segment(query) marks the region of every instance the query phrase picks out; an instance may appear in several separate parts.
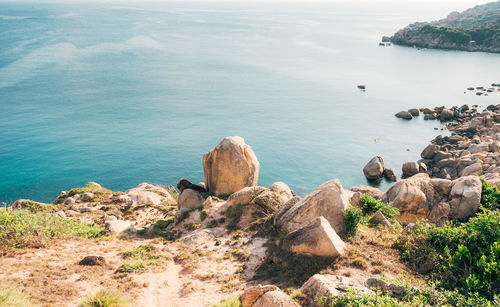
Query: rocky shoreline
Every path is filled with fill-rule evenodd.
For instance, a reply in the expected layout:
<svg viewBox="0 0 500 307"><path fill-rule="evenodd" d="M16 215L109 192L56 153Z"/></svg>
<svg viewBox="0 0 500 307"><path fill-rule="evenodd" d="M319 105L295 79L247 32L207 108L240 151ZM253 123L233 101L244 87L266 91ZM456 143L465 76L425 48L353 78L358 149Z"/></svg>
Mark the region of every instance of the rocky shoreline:
<svg viewBox="0 0 500 307"><path fill-rule="evenodd" d="M178 191L172 186L164 187L143 183L125 192L109 191L93 181L84 187L65 191L50 205L26 200L17 200L11 210L31 210L48 212L62 218L106 227L107 232L129 240L148 240L160 237L168 241L160 244L165 252L188 275L158 275L166 279L192 280L196 271L208 270L219 276L212 281L200 278L195 287L205 287L212 282L218 285L218 279L234 283L230 291L238 296L238 302L244 307L259 306L312 306L318 297L341 297L348 287L370 296L378 289L400 298L406 293L406 288L359 271L353 278L337 274L314 271L317 259L345 259L352 252L349 246L346 213L353 208L362 208L367 196L389 204L400 212L394 220L379 210L369 219L374 223L395 232L401 231L402 226L414 227L414 222L425 220L443 226L448 220L468 218L478 213L482 189L481 177L494 184L500 183L500 105L491 105L481 112L468 106L413 109L395 114L405 119L421 115L446 122L451 136L437 136L421 153L422 160L405 162L402 167L405 178L396 182L385 192L373 187L362 185L344 189L338 179L329 180L301 199L284 182L277 182L268 187L258 186L260 164L250 146L240 137L228 137L203 156L204 183L194 184L183 178L177 184ZM270 269L262 269L271 265L297 270L296 262L310 263L299 276L301 299L294 299L275 285L260 286L273 280ZM367 178L374 179L384 176L396 181L393 170L384 168L382 157L374 157L363 170ZM107 262L102 255L85 255L78 265L85 265L95 258L97 266ZM138 299L153 300L151 291L136 290ZM176 298L185 303L193 302L196 296L185 295ZM226 292L215 292L210 300L220 300ZM174 291L157 285L152 291ZM219 255L200 260L207 253Z"/></svg>

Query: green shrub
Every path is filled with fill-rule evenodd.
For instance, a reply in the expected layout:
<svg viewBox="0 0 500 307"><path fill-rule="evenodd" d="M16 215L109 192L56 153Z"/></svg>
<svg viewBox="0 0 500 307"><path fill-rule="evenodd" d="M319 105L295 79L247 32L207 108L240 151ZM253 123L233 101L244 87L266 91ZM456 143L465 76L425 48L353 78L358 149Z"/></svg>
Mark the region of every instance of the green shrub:
<svg viewBox="0 0 500 307"><path fill-rule="evenodd" d="M55 215L44 212L34 213L26 209L18 210L0 210L0 243L0 254L9 252L16 248L37 247L45 247L52 239L63 239L75 237L97 238L105 235L106 231L102 228L94 225L65 219Z"/></svg>
<svg viewBox="0 0 500 307"><path fill-rule="evenodd" d="M0 307L26 307L33 306L27 299L23 294L18 291L11 289L4 289L0 288Z"/></svg>
<svg viewBox="0 0 500 307"><path fill-rule="evenodd" d="M105 290L101 290L93 296L88 298L78 305L80 307L127 307L132 306L128 300L124 298L122 294L113 291Z"/></svg>
<svg viewBox="0 0 500 307"><path fill-rule="evenodd" d="M54 205L50 204L48 204L32 201L28 201L23 204L23 208L30 211L30 212L35 213L39 212L50 211L50 209L54 208Z"/></svg>
<svg viewBox="0 0 500 307"><path fill-rule="evenodd" d="M383 203L370 196L371 195L364 194L361 199L361 201L363 205L362 209L364 214L369 214L374 213L379 210L388 218L392 218L399 214L399 210L397 208L393 207L388 204Z"/></svg>
<svg viewBox="0 0 500 307"><path fill-rule="evenodd" d="M492 185L488 183L485 179L481 178L480 177L482 184L482 185L481 203L484 209L485 208L491 210L496 210L500 209L500 190L496 185Z"/></svg>
<svg viewBox="0 0 500 307"><path fill-rule="evenodd" d="M229 228L232 229L236 228L237 225L243 212L243 207L241 204L237 204L227 208L225 212L225 216L230 219L231 219L228 225Z"/></svg>
<svg viewBox="0 0 500 307"><path fill-rule="evenodd" d="M205 220L208 215L208 211L206 209L202 209L204 210L201 210L200 215L200 220L203 221Z"/></svg>
<svg viewBox="0 0 500 307"><path fill-rule="evenodd" d="M344 222L346 226L346 234L349 235L353 235L356 233L358 225L361 221L362 217L363 214L361 209L353 207L349 207L344 213Z"/></svg>
<svg viewBox="0 0 500 307"><path fill-rule="evenodd" d="M398 241L397 246L401 251L403 258L411 264L421 265L427 263L437 279L442 280L444 288L452 290L456 289L463 293L477 293L490 299L500 292L500 211L484 209L478 215L456 226L448 224L442 227L431 226L427 227L420 226L414 231L408 234L403 234Z"/></svg>
<svg viewBox="0 0 500 307"><path fill-rule="evenodd" d="M339 297L319 297L314 300L321 306L348 307L390 307L402 306L409 307L434 306L447 306L468 307L483 306L492 307L495 305L484 298L474 294L467 295L463 295L455 291L438 291L432 288L427 291L423 291L415 288L407 287L407 294L399 299L391 296L387 293L383 293L379 290L374 294L362 294L349 288L346 293Z"/></svg>
<svg viewBox="0 0 500 307"><path fill-rule="evenodd" d="M66 196L66 197L70 197L76 195L80 195L89 192L95 194L111 193L111 191L91 182L90 182L85 185L86 186L71 189Z"/></svg>
<svg viewBox="0 0 500 307"><path fill-rule="evenodd" d="M122 253L122 257L124 260L122 264L118 269L117 272L123 273L138 272L145 271L148 267L155 266L161 266L166 264L166 257L158 251L158 249L151 244L147 244L145 245L141 245L131 250L126 251Z"/></svg>

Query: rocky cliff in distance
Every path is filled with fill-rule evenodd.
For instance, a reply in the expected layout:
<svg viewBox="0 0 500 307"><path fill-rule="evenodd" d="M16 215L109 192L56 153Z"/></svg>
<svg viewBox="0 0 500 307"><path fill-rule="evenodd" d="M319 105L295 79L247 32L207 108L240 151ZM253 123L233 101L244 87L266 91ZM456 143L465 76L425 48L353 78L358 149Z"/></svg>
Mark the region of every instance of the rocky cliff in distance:
<svg viewBox="0 0 500 307"><path fill-rule="evenodd" d="M482 5L478 5L463 12L453 12L449 14L447 18L431 22L419 22L411 24L395 33L391 40L395 44L407 46L413 46L425 48L491 52L500 53L500 0Z"/></svg>

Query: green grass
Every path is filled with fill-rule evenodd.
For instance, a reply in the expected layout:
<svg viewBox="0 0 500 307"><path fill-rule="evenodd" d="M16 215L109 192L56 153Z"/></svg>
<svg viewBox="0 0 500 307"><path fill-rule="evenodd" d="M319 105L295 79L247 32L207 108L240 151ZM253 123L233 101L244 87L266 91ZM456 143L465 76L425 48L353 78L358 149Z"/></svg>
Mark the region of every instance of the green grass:
<svg viewBox="0 0 500 307"><path fill-rule="evenodd" d="M85 193L89 192L94 194L94 200L95 202L99 202L103 200L103 196L104 196L113 192L112 191L105 188L99 186L94 183L89 182L85 186L71 189L67 194L59 196L63 199L77 195L81 195Z"/></svg>
<svg viewBox="0 0 500 307"><path fill-rule="evenodd" d="M353 207L349 207L344 213L344 222L346 226L346 234L349 236L356 234L357 229L358 225L361 221L363 216L363 213L361 209Z"/></svg>
<svg viewBox="0 0 500 307"><path fill-rule="evenodd" d="M212 306L210 307L240 307L242 306L238 296L233 296L224 299L218 303L210 305Z"/></svg>
<svg viewBox="0 0 500 307"><path fill-rule="evenodd" d="M159 252L159 250L151 244L144 245L140 245L133 249L126 251L122 253L122 257L124 260L122 264L118 269L117 272L122 273L140 272L144 271L150 267L157 266L162 266L166 264L167 260L165 256Z"/></svg>
<svg viewBox="0 0 500 307"><path fill-rule="evenodd" d="M6 289L0 288L0 307L28 307L33 306L22 293L16 290L12 289Z"/></svg>
<svg viewBox="0 0 500 307"><path fill-rule="evenodd" d="M129 307L133 305L127 300L123 296L123 295L117 292L106 290L101 290L93 296L86 299L77 306L82 307Z"/></svg>
<svg viewBox="0 0 500 307"><path fill-rule="evenodd" d="M177 202L179 195L177 192L169 190L166 191L173 197L171 198L175 199Z"/></svg>
<svg viewBox="0 0 500 307"><path fill-rule="evenodd" d="M54 208L54 205L50 204L48 204L32 201L31 200L26 202L23 205L23 209L29 210L30 212L34 213L41 212L45 212L49 211Z"/></svg>
<svg viewBox="0 0 500 307"><path fill-rule="evenodd" d="M10 253L15 249L33 247L35 248L47 246L53 239L66 239L74 237L96 238L104 236L106 232L103 228L90 224L65 219L55 215L44 212L34 213L26 209L18 210L0 210L0 243L0 254Z"/></svg>

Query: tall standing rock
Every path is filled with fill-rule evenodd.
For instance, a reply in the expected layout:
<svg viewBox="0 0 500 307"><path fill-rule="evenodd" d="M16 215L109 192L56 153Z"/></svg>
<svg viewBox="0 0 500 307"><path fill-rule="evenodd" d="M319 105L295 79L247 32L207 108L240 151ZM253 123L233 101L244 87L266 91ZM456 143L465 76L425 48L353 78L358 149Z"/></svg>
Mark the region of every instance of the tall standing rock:
<svg viewBox="0 0 500 307"><path fill-rule="evenodd" d="M249 145L245 144L244 139L238 136L225 137L218 145L203 156L204 181L206 185L207 190L216 194L229 194L241 190L242 188L256 186L258 181L260 165L255 154Z"/></svg>
<svg viewBox="0 0 500 307"><path fill-rule="evenodd" d="M367 179L371 180L375 180L380 178L383 176L384 168L384 164L383 159L379 156L375 156L375 157L371 159L363 169L364 174Z"/></svg>

